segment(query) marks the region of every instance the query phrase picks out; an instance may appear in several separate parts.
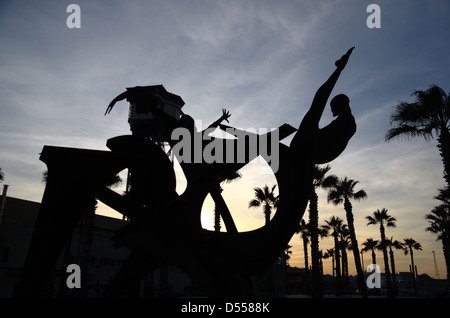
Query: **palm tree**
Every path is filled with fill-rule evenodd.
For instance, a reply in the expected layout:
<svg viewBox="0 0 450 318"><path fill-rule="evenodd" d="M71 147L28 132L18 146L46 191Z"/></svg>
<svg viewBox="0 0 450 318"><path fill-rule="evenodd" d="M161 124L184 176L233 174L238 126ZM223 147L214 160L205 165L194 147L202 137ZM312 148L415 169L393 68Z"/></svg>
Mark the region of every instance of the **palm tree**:
<svg viewBox="0 0 450 318"><path fill-rule="evenodd" d="M291 257L292 251L290 250L292 247L292 246L288 244L285 249L282 253L278 258L278 260L282 262L286 265L289 265L289 261Z"/></svg>
<svg viewBox="0 0 450 318"><path fill-rule="evenodd" d="M286 273L287 267L289 264L290 255L292 254L292 251L290 251L290 248L292 248L292 246L288 244L283 252L279 255L278 260L280 263L281 261L282 271L282 281L283 295L285 295L286 291Z"/></svg>
<svg viewBox="0 0 450 318"><path fill-rule="evenodd" d="M439 194L434 198L443 202L444 203L440 205L431 210L431 213L426 215L425 218L430 224L425 230L432 233L437 234L437 239L442 241L444 257L446 263L447 273L447 279L450 280L450 188L446 188L444 189L439 189Z"/></svg>
<svg viewBox="0 0 450 318"><path fill-rule="evenodd" d="M319 250L319 256L320 270L320 274L322 278L323 275L323 261L324 255L322 250Z"/></svg>
<svg viewBox="0 0 450 318"><path fill-rule="evenodd" d="M270 189L266 184L262 189L258 187L254 188L255 194L255 198L249 202L249 207L258 207L262 206L265 217L265 223L266 227L269 224L271 215L272 209L276 207L278 200L278 196L274 196L274 191L276 187L276 184Z"/></svg>
<svg viewBox="0 0 450 318"><path fill-rule="evenodd" d="M361 264L359 249L354 225L354 219L353 217L351 199L358 200L367 198L367 194L364 190L354 191L355 187L359 182L346 177L343 179L338 179L334 185L329 185L328 198L328 202L331 202L336 205L344 203L344 209L346 212L347 223L350 231L350 238L352 243L358 282L362 297L367 298L367 287L365 282Z"/></svg>
<svg viewBox="0 0 450 318"><path fill-rule="evenodd" d="M376 264L376 258L375 249L377 246L379 242L378 240L374 240L371 238L369 238L364 242L361 244L365 247L361 251L366 252L371 251L372 253L372 264Z"/></svg>
<svg viewBox="0 0 450 318"><path fill-rule="evenodd" d="M332 258L332 275L334 281L335 273L335 261L334 259L335 253L333 248L329 249L327 249L323 256L324 259Z"/></svg>
<svg viewBox="0 0 450 318"><path fill-rule="evenodd" d="M336 278L336 288L339 289L341 288L341 279L340 256L340 252L338 235L343 223L343 220L338 217L334 216L332 216L329 220L325 220L326 224L321 227L329 231L333 230L332 231L331 235L333 236L334 240L334 254Z"/></svg>
<svg viewBox="0 0 450 318"><path fill-rule="evenodd" d="M392 276L393 290L395 295L398 296L398 287L396 277L395 264L393 248L403 250L404 248L403 244L397 240L393 240L393 238L391 235L391 239L387 239L386 242L387 247L389 247L389 253L391 266L392 272Z"/></svg>
<svg viewBox="0 0 450 318"><path fill-rule="evenodd" d="M274 185L270 190L267 184L262 188L257 187L253 189L255 193L255 198L249 202L249 207L258 207L262 206L265 217L265 226L269 225L272 209L276 208L278 203L278 196L274 196L274 191L277 185ZM268 290L271 291L273 290L273 269L268 271L265 275L263 279ZM285 253L280 254L283 256Z"/></svg>
<svg viewBox="0 0 450 318"><path fill-rule="evenodd" d="M405 255L407 255L409 251L411 258L411 271L413 280L413 284L416 295L417 294L417 290L416 279L417 273L415 269L413 253L413 249L420 250L422 250L421 244L415 241L414 239L410 238L405 238L403 243L404 247L404 251Z"/></svg>
<svg viewBox="0 0 450 318"><path fill-rule="evenodd" d="M424 137L428 141L437 135L438 146L444 167L444 178L450 187L450 134L449 130L450 110L450 97L438 85L433 85L425 91L418 90L414 91L412 95L416 97L416 101L412 103L400 102L394 109L391 116L391 123L394 127L389 129L385 137L387 141L399 136L410 138L420 136Z"/></svg>
<svg viewBox="0 0 450 318"><path fill-rule="evenodd" d="M307 282L309 280L308 275L309 268L308 255L308 246L310 233L309 228L309 222L308 224L302 219L300 224L296 233L301 233L302 243L303 241L304 257L305 269L307 278Z"/></svg>
<svg viewBox="0 0 450 318"><path fill-rule="evenodd" d="M326 173L331 169L329 165L322 167L315 165L313 172L313 181L309 201L309 221L311 241L311 257L312 267L311 271L312 277L312 297L323 297L323 290L321 280L320 271L319 248L319 239L318 208L318 196L315 190L320 187L325 187L336 182L337 178L336 176L332 175L325 177Z"/></svg>
<svg viewBox="0 0 450 318"><path fill-rule="evenodd" d="M348 289L349 287L349 275L348 266L347 249L352 251L352 247L350 239L350 233L347 225L343 224L340 230L339 237L340 239L339 244L341 251L342 270L342 274L344 285L344 287Z"/></svg>
<svg viewBox="0 0 450 318"><path fill-rule="evenodd" d="M380 212L380 210L373 212L373 216L368 216L365 218L369 221L366 225L374 225L379 224L380 228L381 240L381 244L382 248L385 267L386 283L388 293L388 297L394 297L392 286L391 277L389 266L389 261L387 251L386 239L385 234L385 225L388 227L396 227L395 221L396 222L395 218L387 214L388 210L384 208Z"/></svg>

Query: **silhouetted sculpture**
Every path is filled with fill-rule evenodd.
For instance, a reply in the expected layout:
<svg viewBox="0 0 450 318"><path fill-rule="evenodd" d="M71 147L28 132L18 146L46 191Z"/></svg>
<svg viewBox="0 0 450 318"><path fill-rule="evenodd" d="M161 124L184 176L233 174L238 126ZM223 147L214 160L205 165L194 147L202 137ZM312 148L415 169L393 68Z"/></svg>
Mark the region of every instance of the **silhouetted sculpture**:
<svg viewBox="0 0 450 318"><path fill-rule="evenodd" d="M350 139L356 131L356 124L349 105L349 98L345 95L341 94L334 97L331 101L330 105L333 116L339 116L333 122L319 130L319 122L322 115L328 99L338 79L340 74L347 64L350 55L354 48L351 48L344 56L335 63L337 68L326 82L319 88L314 97L311 107L303 119L296 134L293 139L290 145L291 149L299 155L307 149L313 153L312 158L316 164L321 164L329 162L333 160L342 153Z"/></svg>
<svg viewBox="0 0 450 318"><path fill-rule="evenodd" d="M230 214L224 219L228 232L215 232L202 229L200 222L201 209L206 196L233 172L238 171L262 152L249 152L249 144L245 149L245 160L219 163L195 162L179 162L187 178L187 189L179 196L175 190L175 175L170 161L162 149L149 139L145 127L140 127L137 135L116 137L108 140L107 145L112 151L100 151L44 146L40 159L48 165L48 179L40 211L29 250L19 291L19 296L34 296L38 295L72 232L92 198L96 198L128 217L130 221L117 231L114 238L117 246L126 246L132 252L104 293L104 297L123 296L148 273L163 265L177 266L188 274L208 296L217 297L253 296L250 280L251 275L263 275L284 249L295 232L307 205L312 181L313 166L317 163L323 163L334 159L343 151L356 128L348 103L348 98L339 95L331 101L332 112L339 117L326 127L319 129L318 124L330 94L353 49L336 62L337 69L317 92L289 147L279 142L279 167L273 169L279 188L279 205L276 213L268 225L252 231L238 233ZM174 130L181 127L194 131L193 119L183 114L180 119L169 116L158 107L153 95L140 100L139 106L152 113L162 132L162 138L173 146L177 144L171 137ZM133 169L132 175L139 190L132 197L124 197L106 187L110 178L126 168ZM285 124L275 131L268 132L266 136L235 130L237 139L223 140L235 149L239 138L253 137L262 139L277 133L280 141L296 131L293 127ZM223 110L223 115L212 126L225 129L221 122L228 119L229 113ZM117 97L108 107L107 114L115 102L129 97L127 91ZM141 88L137 88L132 92L142 92Z"/></svg>

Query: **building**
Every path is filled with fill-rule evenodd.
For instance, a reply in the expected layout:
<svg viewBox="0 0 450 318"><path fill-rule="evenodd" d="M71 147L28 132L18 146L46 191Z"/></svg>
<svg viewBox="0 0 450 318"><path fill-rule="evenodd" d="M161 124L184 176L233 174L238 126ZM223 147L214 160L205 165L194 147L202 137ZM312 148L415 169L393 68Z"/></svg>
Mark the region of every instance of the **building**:
<svg viewBox="0 0 450 318"><path fill-rule="evenodd" d="M128 258L129 252L126 248L116 248L112 239L114 231L124 225L127 221L94 214L94 218L84 217L74 232L70 244L70 249L66 249L60 257L42 296L55 297L85 297L92 298L99 297L104 289L115 275L124 261ZM6 197L3 215L0 221L0 298L9 298L14 297L23 269L34 227L40 207L40 203L10 197ZM187 275L176 268L168 267L162 269L158 269L143 279L132 296L140 297L165 296L178 296L195 295L199 293ZM66 279L71 274L66 271L68 264L76 264L80 266L82 289L69 289L66 285Z"/></svg>

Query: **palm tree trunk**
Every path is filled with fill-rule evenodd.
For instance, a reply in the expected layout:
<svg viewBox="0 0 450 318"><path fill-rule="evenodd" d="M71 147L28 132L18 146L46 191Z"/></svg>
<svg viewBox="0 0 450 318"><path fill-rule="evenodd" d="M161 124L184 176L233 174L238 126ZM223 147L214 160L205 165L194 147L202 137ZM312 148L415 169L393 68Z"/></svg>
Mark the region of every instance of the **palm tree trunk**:
<svg viewBox="0 0 450 318"><path fill-rule="evenodd" d="M332 273L333 283L335 280L335 257L336 256L332 255Z"/></svg>
<svg viewBox="0 0 450 318"><path fill-rule="evenodd" d="M268 206L267 205L264 211L265 219L265 226L268 226L270 222L271 212L271 208Z"/></svg>
<svg viewBox="0 0 450 318"><path fill-rule="evenodd" d="M345 245L341 240L341 250L342 270L342 275L341 275L343 282L343 286L346 290L347 289L349 288L348 265L347 255Z"/></svg>
<svg viewBox="0 0 450 318"><path fill-rule="evenodd" d="M360 289L362 297L367 298L368 297L367 288L364 278L363 270L362 269L359 250L354 224L354 220L352 212L352 206L349 200L345 197L344 205L344 209L346 212L347 221L350 233L350 237L352 244L352 248L354 256L357 273L357 277L358 285Z"/></svg>
<svg viewBox="0 0 450 318"><path fill-rule="evenodd" d="M389 251L391 264L392 274L393 292L395 296L398 296L398 288L396 279L395 268L394 254L391 246Z"/></svg>
<svg viewBox="0 0 450 318"><path fill-rule="evenodd" d="M304 255L305 270L308 271L309 269L308 253L308 249L307 245L308 241L307 242L307 237L303 237L303 241Z"/></svg>
<svg viewBox="0 0 450 318"><path fill-rule="evenodd" d="M310 285L310 275L309 270L308 251L308 241L306 235L304 235L303 238L304 257L305 267L305 277L306 289L309 293Z"/></svg>
<svg viewBox="0 0 450 318"><path fill-rule="evenodd" d="M447 273L447 280L450 286L450 237L446 234L447 235L442 235L444 236L442 240L444 257L446 265Z"/></svg>
<svg viewBox="0 0 450 318"><path fill-rule="evenodd" d="M323 293L320 274L319 253L318 214L318 197L316 193L313 188L310 197L309 222L310 226L311 242L311 258L312 268L311 272L312 284L312 298L319 298L323 297Z"/></svg>
<svg viewBox="0 0 450 318"><path fill-rule="evenodd" d="M386 284L388 296L390 298L394 297L394 293L393 293L391 277L389 266L389 262L388 257L386 245L385 232L384 228L383 223L380 223L380 229L382 244L382 248L385 267L386 283Z"/></svg>
<svg viewBox="0 0 450 318"><path fill-rule="evenodd" d="M376 255L374 249L375 248L370 249L372 250L372 264L376 265Z"/></svg>
<svg viewBox="0 0 450 318"><path fill-rule="evenodd" d="M447 186L450 187L450 134L448 130L446 129L441 129L440 134L440 136L436 139L438 140L438 144L437 146L439 150L443 162L444 170L444 178L447 182Z"/></svg>
<svg viewBox="0 0 450 318"><path fill-rule="evenodd" d="M331 273L333 277L333 283L334 281L334 269L335 271L334 264L334 253L331 257L331 264L332 268L331 269Z"/></svg>
<svg viewBox="0 0 450 318"><path fill-rule="evenodd" d="M320 274L321 280L322 282L323 272L323 259L322 255L319 259L320 270Z"/></svg>
<svg viewBox="0 0 450 318"><path fill-rule="evenodd" d="M335 260L336 284L336 289L339 290L341 289L341 277L340 258L340 252L338 239L337 234L337 232L334 236L335 250Z"/></svg>
<svg viewBox="0 0 450 318"><path fill-rule="evenodd" d="M411 270L413 282L413 286L415 295L417 295L417 291L416 276L414 261L413 256L413 250L411 245L410 247L411 265Z"/></svg>

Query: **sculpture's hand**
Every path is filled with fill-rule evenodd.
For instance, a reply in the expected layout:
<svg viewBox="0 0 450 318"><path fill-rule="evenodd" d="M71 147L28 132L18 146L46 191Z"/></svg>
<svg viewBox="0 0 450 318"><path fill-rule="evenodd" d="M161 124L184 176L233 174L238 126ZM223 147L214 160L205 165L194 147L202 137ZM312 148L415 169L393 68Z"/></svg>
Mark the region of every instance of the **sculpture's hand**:
<svg viewBox="0 0 450 318"><path fill-rule="evenodd" d="M106 115L110 113L114 106L117 102L122 100L126 98L127 98L127 91L122 93L112 100L110 104L108 106L106 110L104 115Z"/></svg>
<svg viewBox="0 0 450 318"><path fill-rule="evenodd" d="M352 52L355 47L353 47L349 49L346 54L343 55L340 59L335 62L336 67L341 70L344 69Z"/></svg>
<svg viewBox="0 0 450 318"><path fill-rule="evenodd" d="M231 115L227 110L223 108L222 110L222 114L223 112L221 119L223 120L227 120L225 121L229 122L228 119Z"/></svg>
<svg viewBox="0 0 450 318"><path fill-rule="evenodd" d="M115 103L114 101L110 103L107 108L104 115L106 115L110 113Z"/></svg>

